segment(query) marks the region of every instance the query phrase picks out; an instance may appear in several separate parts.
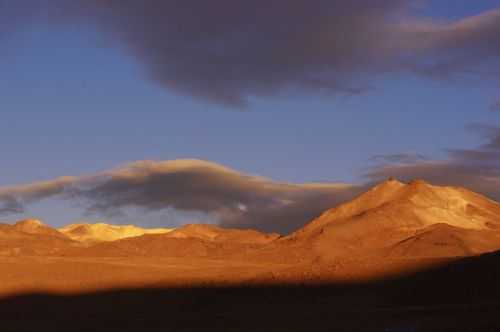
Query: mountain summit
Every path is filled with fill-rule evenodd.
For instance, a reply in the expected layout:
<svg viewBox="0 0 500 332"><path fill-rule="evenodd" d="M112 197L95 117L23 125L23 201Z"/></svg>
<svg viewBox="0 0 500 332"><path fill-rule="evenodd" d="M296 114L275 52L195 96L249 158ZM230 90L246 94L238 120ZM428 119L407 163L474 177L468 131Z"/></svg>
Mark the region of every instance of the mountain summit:
<svg viewBox="0 0 500 332"><path fill-rule="evenodd" d="M83 223L81 224L73 224L60 228L59 231L75 241L90 243L111 241L140 236L147 234L162 234L171 232L173 229L163 228L157 228L149 229L131 225L114 225L102 223L91 224Z"/></svg>
<svg viewBox="0 0 500 332"><path fill-rule="evenodd" d="M394 252L402 251L397 246L412 244L411 249L402 250L417 255L440 256L442 251L450 253L449 246L457 246L456 250L451 250L458 255L464 255L494 250L500 247L500 204L466 189L457 187L435 186L421 180L416 180L407 184L391 179L376 186L349 202L340 205L327 211L301 229L289 236L288 240L309 244L325 255L373 254L379 250ZM426 249L420 252L417 247L421 245Z"/></svg>
<svg viewBox="0 0 500 332"><path fill-rule="evenodd" d="M22 233L36 235L46 235L58 237L62 238L66 237L62 233L51 227L45 224L39 219L27 219L16 222L13 226L14 229Z"/></svg>
<svg viewBox="0 0 500 332"><path fill-rule="evenodd" d="M222 243L227 242L262 244L270 243L281 235L275 233L269 234L262 233L254 230L234 229L226 229L214 225L204 224L188 224L169 233L167 237L174 238L194 238L209 241Z"/></svg>
<svg viewBox="0 0 500 332"><path fill-rule="evenodd" d="M8 255L15 248L26 248L18 252L31 252L27 247L34 243L41 248L37 253L51 252L65 255L124 256L140 255L144 256L195 257L242 257L286 261L316 259L335 260L356 257L445 257L468 256L500 249L500 204L461 187L436 186L421 180L404 183L394 179L388 179L350 201L328 210L299 230L283 238L277 234L266 234L253 230L227 229L212 225L191 224L175 229L146 229L131 225L85 224L72 224L56 230L35 219L26 220L0 227L0 244ZM51 249L55 240L59 240L56 251Z"/></svg>

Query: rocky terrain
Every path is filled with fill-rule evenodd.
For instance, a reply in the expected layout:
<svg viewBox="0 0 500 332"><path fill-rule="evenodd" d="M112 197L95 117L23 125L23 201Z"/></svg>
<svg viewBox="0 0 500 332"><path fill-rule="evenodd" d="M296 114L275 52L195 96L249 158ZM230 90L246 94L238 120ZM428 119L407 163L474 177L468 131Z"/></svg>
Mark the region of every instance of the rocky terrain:
<svg viewBox="0 0 500 332"><path fill-rule="evenodd" d="M170 299L166 306L179 317L183 317L177 306L182 302L192 309L202 302L203 320L209 321L209 314L219 315L241 330L246 330L234 322L245 317L245 310L253 310L263 316L256 320L264 323L271 302L278 318L285 319L287 312L294 313L284 331L305 330L304 320L323 318L316 322L320 327L337 326L362 331L460 331L475 319L481 319L483 330L496 330L500 325L492 312L500 308L500 258L500 204L464 188L435 186L422 181L404 183L389 178L351 201L330 209L289 235L267 234L253 230L227 229L212 225L188 225L175 229L145 229L135 226L77 224L55 229L38 220L26 220L11 224L0 224L0 294L4 300L0 305L5 320L15 326L19 322L7 308L15 307L16 301L37 307L34 298L18 296L28 293L63 294L71 297L76 309L88 302L100 310L92 313L101 319L107 309L101 308L93 299L106 302L118 296L137 304L140 298L153 301L145 307L156 313L164 295ZM348 328L355 320L327 317L323 304L344 317L350 317L358 312L374 323ZM235 296L247 305L230 309ZM226 305L210 307L207 295ZM58 306L57 300L47 295L46 302ZM461 321L460 326L452 325L452 317ZM131 308L125 306L120 309L125 315ZM34 321L40 320L37 312L32 312ZM313 312L303 313L306 304ZM468 312L471 316L460 316L460 312ZM278 324L270 330L280 330ZM394 325L394 330L385 329Z"/></svg>

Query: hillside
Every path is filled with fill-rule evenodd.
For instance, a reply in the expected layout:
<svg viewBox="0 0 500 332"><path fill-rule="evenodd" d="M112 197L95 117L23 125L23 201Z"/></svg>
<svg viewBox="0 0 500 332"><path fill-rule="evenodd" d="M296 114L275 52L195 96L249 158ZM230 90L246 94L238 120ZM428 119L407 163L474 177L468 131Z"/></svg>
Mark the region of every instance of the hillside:
<svg viewBox="0 0 500 332"><path fill-rule="evenodd" d="M57 255L71 247L78 246L78 244L63 234L40 221L35 219L30 219L17 222L13 225L7 224L0 224L0 256L46 256Z"/></svg>
<svg viewBox="0 0 500 332"><path fill-rule="evenodd" d="M164 234L172 231L172 229L166 228L157 228L149 229L131 225L112 225L103 223L89 224L83 223L85 224L73 224L60 228L59 231L75 241L91 243L110 241L114 241L126 238L141 236L147 234Z"/></svg>
<svg viewBox="0 0 500 332"><path fill-rule="evenodd" d="M347 257L352 255L373 256L393 255L438 257L443 256L466 256L500 249L500 204L464 188L435 186L420 180L405 184L393 178L378 185L351 201L327 211L301 229L282 240L286 244L312 248L312 254L323 257Z"/></svg>
<svg viewBox="0 0 500 332"><path fill-rule="evenodd" d="M240 257L248 252L262 247L278 238L279 234L266 234L251 230L225 229L211 225L187 225L170 232L162 234L147 234L113 241L97 243L84 249L70 251L70 255L97 256L137 256L160 257L200 257L228 259L235 256Z"/></svg>

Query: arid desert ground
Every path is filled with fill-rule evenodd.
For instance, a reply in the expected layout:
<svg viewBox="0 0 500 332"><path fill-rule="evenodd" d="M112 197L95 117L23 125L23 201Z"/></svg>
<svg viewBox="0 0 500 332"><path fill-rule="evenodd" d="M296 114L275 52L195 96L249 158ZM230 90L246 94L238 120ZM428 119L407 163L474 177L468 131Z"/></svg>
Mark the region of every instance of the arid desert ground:
<svg viewBox="0 0 500 332"><path fill-rule="evenodd" d="M56 230L37 220L26 220L0 226L0 316L2 331L60 330L63 325L67 330L144 331L296 331L319 330L352 331L498 331L500 327L500 204L464 188L435 186L418 180L406 184L390 178L349 202L326 211L304 227L288 235L267 234L252 230L226 229L211 225L188 225L175 229L144 229L134 226L74 224Z"/></svg>

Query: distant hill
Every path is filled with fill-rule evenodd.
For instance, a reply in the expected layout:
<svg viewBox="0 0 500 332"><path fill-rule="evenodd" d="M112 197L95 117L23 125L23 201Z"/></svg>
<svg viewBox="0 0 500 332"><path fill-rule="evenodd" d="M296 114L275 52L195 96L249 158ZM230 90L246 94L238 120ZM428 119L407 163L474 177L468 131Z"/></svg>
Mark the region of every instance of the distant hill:
<svg viewBox="0 0 500 332"><path fill-rule="evenodd" d="M244 256L247 251L263 247L278 238L279 234L267 234L252 230L226 229L211 225L197 224L199 225L187 225L167 233L161 234L146 234L114 241L98 243L85 249L72 253L77 255L92 256L141 256L186 257L202 257L223 258L227 259L234 256Z"/></svg>
<svg viewBox="0 0 500 332"><path fill-rule="evenodd" d="M189 224L175 230L168 234L168 237L175 238L196 238L209 241L224 242L233 242L253 244L266 244L280 237L280 235L275 233L268 234L248 229L245 230L241 229L226 229L214 225L202 224Z"/></svg>
<svg viewBox="0 0 500 332"><path fill-rule="evenodd" d="M164 228L155 228L151 229L143 228L132 225L113 225L102 223L91 224L83 223L81 224L73 224L60 228L59 231L74 240L87 243L91 243L108 241L112 241L149 234L164 234L172 231L174 229Z"/></svg>
<svg viewBox="0 0 500 332"><path fill-rule="evenodd" d="M53 228L36 219L30 219L17 222L13 225L5 224L0 224L0 256L45 256L58 255L63 251L70 247L74 246L78 244L60 232Z"/></svg>
<svg viewBox="0 0 500 332"><path fill-rule="evenodd" d="M316 262L323 266L355 258L372 257L377 264L384 265L384 258L438 258L470 256L500 250L500 204L464 188L435 186L420 180L405 183L390 179L377 185L349 202L331 208L296 232L283 237L278 234L269 234L247 229L226 229L214 225L192 224L175 229L161 228L147 229L132 225L86 224L72 224L56 230L37 220L26 220L0 227L0 244L3 254L23 254L79 256L148 256L233 258L256 261L263 260L278 263Z"/></svg>

